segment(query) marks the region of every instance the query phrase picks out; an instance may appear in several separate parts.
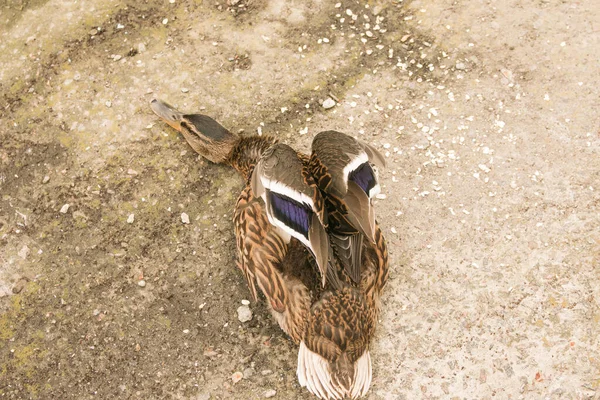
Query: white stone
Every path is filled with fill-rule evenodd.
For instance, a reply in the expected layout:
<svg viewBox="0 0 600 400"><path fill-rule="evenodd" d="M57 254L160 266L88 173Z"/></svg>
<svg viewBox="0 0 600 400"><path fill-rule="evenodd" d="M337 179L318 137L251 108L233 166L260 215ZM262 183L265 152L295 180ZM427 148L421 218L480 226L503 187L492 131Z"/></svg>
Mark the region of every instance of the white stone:
<svg viewBox="0 0 600 400"><path fill-rule="evenodd" d="M189 216L185 212L181 214L181 219L182 223L187 224L191 223L190 222Z"/></svg>
<svg viewBox="0 0 600 400"><path fill-rule="evenodd" d="M336 104L336 103L333 99L328 97L328 98L324 100L322 105L324 109L329 109L335 106Z"/></svg>
<svg viewBox="0 0 600 400"><path fill-rule="evenodd" d="M243 306L238 307L237 311L238 315L238 320L243 323L251 320L253 316L251 309L246 305L241 305Z"/></svg>

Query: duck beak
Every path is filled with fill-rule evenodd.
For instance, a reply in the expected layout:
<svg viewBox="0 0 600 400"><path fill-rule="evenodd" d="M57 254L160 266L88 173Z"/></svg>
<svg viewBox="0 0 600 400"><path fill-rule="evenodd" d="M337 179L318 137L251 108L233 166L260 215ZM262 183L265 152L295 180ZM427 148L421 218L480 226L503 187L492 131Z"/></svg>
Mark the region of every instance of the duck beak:
<svg viewBox="0 0 600 400"><path fill-rule="evenodd" d="M168 124L175 129L181 132L181 123L183 116L183 114L172 106L165 102L161 100L157 99L153 99L150 104L151 110Z"/></svg>

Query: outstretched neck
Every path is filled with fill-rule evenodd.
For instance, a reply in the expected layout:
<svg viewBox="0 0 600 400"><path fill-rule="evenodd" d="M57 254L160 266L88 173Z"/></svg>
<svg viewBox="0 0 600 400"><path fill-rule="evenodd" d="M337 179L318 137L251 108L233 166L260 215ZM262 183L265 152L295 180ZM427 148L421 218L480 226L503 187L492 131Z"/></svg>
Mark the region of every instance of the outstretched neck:
<svg viewBox="0 0 600 400"><path fill-rule="evenodd" d="M230 165L242 175L246 181L249 179L254 167L262 155L264 151L277 142L277 139L267 136L252 136L248 137L240 137L239 139L234 145L228 157L227 162Z"/></svg>

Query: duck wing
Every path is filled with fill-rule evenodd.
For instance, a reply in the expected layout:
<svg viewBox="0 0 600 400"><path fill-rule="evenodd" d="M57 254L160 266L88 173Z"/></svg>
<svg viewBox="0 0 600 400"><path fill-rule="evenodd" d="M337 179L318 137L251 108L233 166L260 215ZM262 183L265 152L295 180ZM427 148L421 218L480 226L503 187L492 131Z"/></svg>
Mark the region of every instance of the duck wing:
<svg viewBox="0 0 600 400"><path fill-rule="evenodd" d="M324 287L328 276L332 276L328 266L331 253L329 238L325 228L328 222L323 199L311 175L306 170L302 161L295 150L285 144L275 144L265 152L254 169L251 180L252 189L256 195L263 198L266 208L266 214L270 223L277 227L281 236L288 240L292 237L304 244L312 253L317 263L322 279L322 283Z"/></svg>
<svg viewBox="0 0 600 400"><path fill-rule="evenodd" d="M274 230L267 218L262 200L254 196L250 187L246 187L239 196L234 213L234 222L238 255L238 266L244 275L251 293L253 300L257 300L256 282L270 302L273 309L282 311L284 306L285 298L283 281L278 273L278 265L286 256L288 249L288 245Z"/></svg>
<svg viewBox="0 0 600 400"><path fill-rule="evenodd" d="M306 285L310 281L303 276L308 265L307 252L298 250L304 248L296 239L289 243L280 236L276 227L269 222L263 200L253 194L251 187L247 186L242 192L238 199L234 213L234 222L238 255L237 264L245 277L253 299L257 301L257 286L264 295L270 307L271 312L283 331L287 333L295 343L299 343L304 333L312 299L310 291ZM292 265L296 267L294 271Z"/></svg>
<svg viewBox="0 0 600 400"><path fill-rule="evenodd" d="M317 134L313 140L311 159L317 159L321 168L313 172L318 185L325 192L336 196L340 198L344 198L349 189L348 182L355 182L369 198L373 198L380 190L377 177L373 170L372 165L385 169L385 160L379 151L370 145L359 141L348 135L335 131L325 131Z"/></svg>
<svg viewBox="0 0 600 400"><path fill-rule="evenodd" d="M376 149L345 134L335 131L324 131L316 135L312 144L312 152L309 163L309 167L320 189L328 195L326 200L335 228L329 230L333 246L337 254L351 278L358 283L360 279L361 270L360 266L363 238L363 234L371 243L375 243L375 212L370 200L380 192L380 186L373 165L384 168L386 163L383 157Z"/></svg>

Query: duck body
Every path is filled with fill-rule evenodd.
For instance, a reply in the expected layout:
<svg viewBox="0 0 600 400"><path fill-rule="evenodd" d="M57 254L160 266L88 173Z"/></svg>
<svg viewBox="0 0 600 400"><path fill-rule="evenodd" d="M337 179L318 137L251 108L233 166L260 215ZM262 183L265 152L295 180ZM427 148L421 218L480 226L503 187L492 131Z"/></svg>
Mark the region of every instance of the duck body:
<svg viewBox="0 0 600 400"><path fill-rule="evenodd" d="M199 114L185 115L163 102L154 100L151 108L170 125L180 131L194 150L211 161L232 166L242 175L245 184L235 206L233 219L236 237L237 265L244 275L252 297L256 302L260 288L274 318L285 333L300 347L297 372L299 383L321 399L357 398L368 391L372 375L369 345L373 337L380 308L380 296L388 275L387 249L383 235L375 221L371 200L377 181L369 160L378 155L375 150L337 131L327 141L327 134L320 137L310 156L302 154L268 136L238 137L210 118ZM346 140L345 152L326 150L333 138Z"/></svg>

